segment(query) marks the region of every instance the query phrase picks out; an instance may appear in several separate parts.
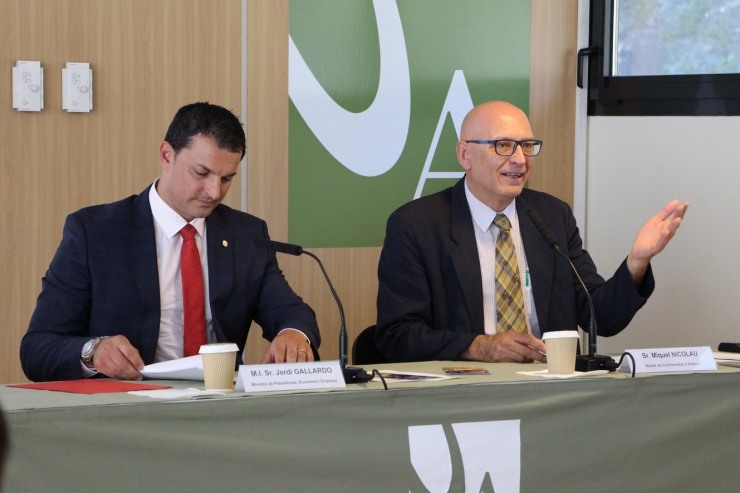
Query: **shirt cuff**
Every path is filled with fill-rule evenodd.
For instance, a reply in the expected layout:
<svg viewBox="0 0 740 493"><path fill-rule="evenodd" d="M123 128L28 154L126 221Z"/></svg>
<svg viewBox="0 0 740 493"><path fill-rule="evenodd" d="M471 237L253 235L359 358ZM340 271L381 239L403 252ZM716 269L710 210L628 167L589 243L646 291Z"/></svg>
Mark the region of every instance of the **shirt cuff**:
<svg viewBox="0 0 740 493"><path fill-rule="evenodd" d="M80 362L82 370L82 378L89 378L97 375L98 371L94 368L91 368L87 367L80 359Z"/></svg>

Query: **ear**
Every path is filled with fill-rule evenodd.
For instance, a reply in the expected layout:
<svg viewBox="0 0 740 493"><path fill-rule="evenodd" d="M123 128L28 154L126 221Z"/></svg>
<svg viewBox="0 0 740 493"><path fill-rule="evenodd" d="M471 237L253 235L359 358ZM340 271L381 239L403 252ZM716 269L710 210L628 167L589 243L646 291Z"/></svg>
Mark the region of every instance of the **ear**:
<svg viewBox="0 0 740 493"><path fill-rule="evenodd" d="M470 153L469 144L461 140L456 144L456 152L459 163L463 167L466 172L469 172L471 167L470 158Z"/></svg>
<svg viewBox="0 0 740 493"><path fill-rule="evenodd" d="M174 163L175 159L175 152L173 148L170 143L165 141L160 145L159 152L159 160L163 170L168 171Z"/></svg>

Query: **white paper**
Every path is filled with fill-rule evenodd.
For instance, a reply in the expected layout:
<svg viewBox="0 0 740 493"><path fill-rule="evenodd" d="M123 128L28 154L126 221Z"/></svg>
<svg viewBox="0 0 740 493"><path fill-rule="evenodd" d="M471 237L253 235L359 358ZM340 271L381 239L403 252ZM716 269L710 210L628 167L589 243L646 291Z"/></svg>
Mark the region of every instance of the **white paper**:
<svg viewBox="0 0 740 493"><path fill-rule="evenodd" d="M458 377L442 375L411 372L407 372L392 370L379 370L379 372L384 378L387 383L412 382L435 381L445 380L457 378ZM381 382L380 378L376 376L372 381L377 382Z"/></svg>
<svg viewBox="0 0 740 493"><path fill-rule="evenodd" d="M713 357L714 355L715 360L731 360L740 361L740 353L729 352L725 352L715 351L717 352L713 352Z"/></svg>
<svg viewBox="0 0 740 493"><path fill-rule="evenodd" d="M709 371L718 370L710 346L698 347L659 348L647 349L630 349L624 350L635 358L635 374L652 373L683 372L700 371ZM632 362L629 357L625 357L619 372L631 373Z"/></svg>
<svg viewBox="0 0 740 493"><path fill-rule="evenodd" d="M204 375L203 364L201 355L196 355L192 356L148 365L140 372L146 378L162 380L187 380L204 381Z"/></svg>
<svg viewBox="0 0 740 493"><path fill-rule="evenodd" d="M142 397L146 397L162 399L169 399L186 398L206 396L218 396L225 395L224 392L218 391L201 390L192 388L187 389L163 389L155 390L133 391L129 391L128 394Z"/></svg>
<svg viewBox="0 0 740 493"><path fill-rule="evenodd" d="M718 352L713 352L713 356L717 364L725 366L740 368L740 353L726 352Z"/></svg>
<svg viewBox="0 0 740 493"><path fill-rule="evenodd" d="M311 362L250 365L240 365L235 390L250 392L299 390L334 388L345 388L346 386L339 361L321 361Z"/></svg>
<svg viewBox="0 0 740 493"><path fill-rule="evenodd" d="M517 374L527 376L539 377L553 379L568 379L601 375L609 373L607 370L597 370L589 372L575 372L571 374L549 374L547 368L546 370L523 372L516 372Z"/></svg>
<svg viewBox="0 0 740 493"><path fill-rule="evenodd" d="M719 365L731 367L740 368L740 361L736 360L725 360L717 359L716 362Z"/></svg>

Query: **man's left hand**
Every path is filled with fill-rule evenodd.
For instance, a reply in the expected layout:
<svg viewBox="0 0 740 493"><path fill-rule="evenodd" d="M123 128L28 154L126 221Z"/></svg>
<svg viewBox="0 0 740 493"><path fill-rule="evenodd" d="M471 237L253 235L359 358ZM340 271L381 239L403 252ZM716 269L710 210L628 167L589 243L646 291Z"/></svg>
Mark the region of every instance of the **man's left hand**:
<svg viewBox="0 0 740 493"><path fill-rule="evenodd" d="M275 337L263 357L261 364L272 363L286 363L314 361L313 352L304 334L298 330L286 329Z"/></svg>
<svg viewBox="0 0 740 493"><path fill-rule="evenodd" d="M689 204L688 202L680 204L678 200L673 200L664 207L660 212L645 223L640 229L632 249L627 259L627 266L636 286L641 286L649 263L652 258L663 250L674 235L681 223Z"/></svg>

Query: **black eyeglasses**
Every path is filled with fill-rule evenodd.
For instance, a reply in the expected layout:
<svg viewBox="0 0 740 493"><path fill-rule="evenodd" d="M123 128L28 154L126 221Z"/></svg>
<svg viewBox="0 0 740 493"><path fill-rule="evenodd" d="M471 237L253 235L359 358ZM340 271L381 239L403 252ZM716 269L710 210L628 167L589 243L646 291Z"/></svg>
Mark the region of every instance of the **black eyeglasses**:
<svg viewBox="0 0 740 493"><path fill-rule="evenodd" d="M507 157L512 155L516 152L517 146L521 146L524 155L530 157L538 155L542 147L543 141L533 139L520 141L503 139L501 140L466 140L465 143L485 144L492 145L496 153L501 156Z"/></svg>

